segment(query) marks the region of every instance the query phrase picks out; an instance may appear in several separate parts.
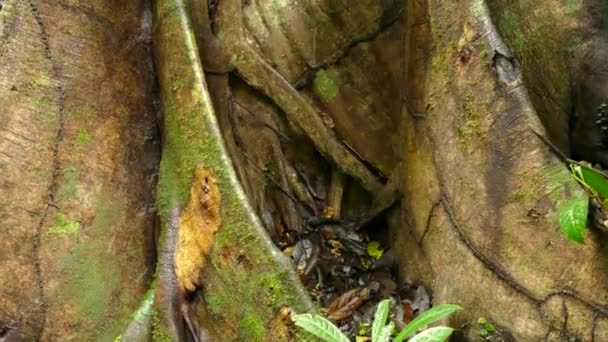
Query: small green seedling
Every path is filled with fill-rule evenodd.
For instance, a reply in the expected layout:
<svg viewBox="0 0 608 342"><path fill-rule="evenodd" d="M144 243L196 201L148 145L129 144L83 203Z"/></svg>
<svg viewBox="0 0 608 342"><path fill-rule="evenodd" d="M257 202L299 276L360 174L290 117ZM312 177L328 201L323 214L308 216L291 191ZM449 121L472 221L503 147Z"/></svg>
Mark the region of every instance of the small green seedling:
<svg viewBox="0 0 608 342"><path fill-rule="evenodd" d="M480 326L479 334L482 339L486 339L487 338L496 331L495 327L489 322L488 322L486 318L482 317L481 316L478 320L479 328Z"/></svg>
<svg viewBox="0 0 608 342"><path fill-rule="evenodd" d="M430 309L424 312L411 322L391 340L394 342L401 342L408 338L410 342L441 342L446 340L452 333L454 329L444 326L429 328L412 337L417 331L451 314L456 311L462 310L461 306L449 304L444 304ZM293 315L292 318L296 325L326 342L348 342L349 338L334 324L320 315L306 314ZM395 328L393 321L386 323L389 315L390 299L387 299L380 302L376 311L372 327L372 342L390 342Z"/></svg>

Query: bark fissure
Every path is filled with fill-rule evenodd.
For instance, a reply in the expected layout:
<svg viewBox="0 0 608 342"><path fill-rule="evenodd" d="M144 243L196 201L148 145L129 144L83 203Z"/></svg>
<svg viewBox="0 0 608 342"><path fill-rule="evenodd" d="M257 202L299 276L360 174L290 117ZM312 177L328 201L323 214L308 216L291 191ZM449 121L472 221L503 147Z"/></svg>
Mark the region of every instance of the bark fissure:
<svg viewBox="0 0 608 342"><path fill-rule="evenodd" d="M365 36L352 40L347 46L328 57L323 61L314 65L307 63L306 65L307 69L297 77L293 87L299 90L308 87L312 80L310 74L332 65L339 64L344 59L350 56L351 51L361 44L366 43L373 42L379 35L388 30L400 20L403 10L399 10L394 17L384 23L381 23L378 29Z"/></svg>
<svg viewBox="0 0 608 342"><path fill-rule="evenodd" d="M314 65L306 63L306 70L296 77L295 76L296 81L292 83L287 81L294 89L299 90L309 87L313 79L310 75L324 68L333 66L340 63L344 59L349 57L353 49L357 48L361 44L373 42L380 35L391 28L398 23L401 18L402 9L400 10L395 17L385 23L381 24L378 29L365 36L353 40L345 47L336 52L331 56L327 58L323 61ZM216 76L223 76L228 75L234 72L237 69L233 67L229 67L222 70L215 70L207 68L204 69L205 74ZM245 78L237 74L237 76L246 82Z"/></svg>
<svg viewBox="0 0 608 342"><path fill-rule="evenodd" d="M432 206L427 217L427 221L425 225L425 228L421 236L418 241L418 245L422 246L423 242L424 242L425 238L430 230L433 217L435 216L435 212L438 207L442 204L441 200L437 201L435 201Z"/></svg>
<svg viewBox="0 0 608 342"><path fill-rule="evenodd" d="M552 297L557 295L570 297L582 303L589 308L596 314L604 317L608 317L608 309L598 304L585 299L571 290L565 289L558 289L549 293L545 297L540 297L536 295L519 282L498 264L493 261L478 249L471 240L467 238L463 229L456 216L455 211L448 196L440 165L437 160L436 152L437 148L433 135L429 132L428 137L433 148L431 153L434 167L438 170L438 181L440 189L440 202L442 207L445 211L452 227L456 232L459 239L477 260L478 260L494 275L508 286L531 301L537 309L542 321L546 323L549 327L546 337L548 339L551 332L556 330L563 334L570 336L567 330L561 328L557 328L547 321L547 316L542 306ZM425 227L425 232L428 232L429 227ZM568 315L561 317L565 319Z"/></svg>
<svg viewBox="0 0 608 342"><path fill-rule="evenodd" d="M568 308L566 304L565 299L562 298L562 314L564 318L562 329L563 331L568 332L568 327L569 313Z"/></svg>
<svg viewBox="0 0 608 342"><path fill-rule="evenodd" d="M41 263L41 246L44 223L52 207L56 207L55 200L55 196L58 184L58 180L60 169L58 156L60 143L63 139L64 129L64 106L65 90L61 82L62 75L60 67L53 57L45 24L39 11L38 4L30 0L30 6L34 17L39 27L40 33L40 38L44 46L44 54L52 69L53 77L58 83L56 88L58 112L58 126L52 149L53 154L51 175L47 191L47 202L42 211L36 230L33 243L35 258L35 268L36 280L39 290L39 296L41 312L41 319L35 340L40 340L43 334L46 323L47 305L44 294L44 286L45 282L42 274Z"/></svg>
<svg viewBox="0 0 608 342"><path fill-rule="evenodd" d="M606 307L588 300L581 298L579 294L578 294L572 290L562 288L551 292L541 300L543 305L545 303L554 296L570 297L571 298L581 302L595 313L604 317L608 317L608 308Z"/></svg>
<svg viewBox="0 0 608 342"><path fill-rule="evenodd" d="M524 286L516 281L513 277L498 264L493 261L479 250L466 236L461 226L456 217L450 201L442 188L441 200L442 206L448 216L451 225L457 233L460 240L475 257L493 274L517 292L523 295L532 301L538 306L543 303L543 299L536 296Z"/></svg>

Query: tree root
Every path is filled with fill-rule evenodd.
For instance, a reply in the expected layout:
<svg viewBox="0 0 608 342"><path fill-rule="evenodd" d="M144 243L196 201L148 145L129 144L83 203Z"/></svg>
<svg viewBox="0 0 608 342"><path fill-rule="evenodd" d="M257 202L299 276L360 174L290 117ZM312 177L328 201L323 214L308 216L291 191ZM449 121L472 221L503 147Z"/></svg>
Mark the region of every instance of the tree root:
<svg viewBox="0 0 608 342"><path fill-rule="evenodd" d="M278 105L291 121L301 128L321 154L337 166L340 170L356 179L367 190L373 193L379 191L382 185L380 181L371 170L346 148L325 125L314 107L257 52L247 42L243 25L242 11L240 2L221 2L217 20L219 29L227 54L233 57L230 62L235 69L250 86L260 91Z"/></svg>

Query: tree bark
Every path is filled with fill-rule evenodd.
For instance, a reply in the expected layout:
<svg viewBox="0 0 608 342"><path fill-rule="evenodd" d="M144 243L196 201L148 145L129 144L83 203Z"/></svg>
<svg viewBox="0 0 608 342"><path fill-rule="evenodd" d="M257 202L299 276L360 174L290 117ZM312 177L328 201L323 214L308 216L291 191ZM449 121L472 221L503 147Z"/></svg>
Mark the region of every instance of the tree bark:
<svg viewBox="0 0 608 342"><path fill-rule="evenodd" d="M0 11L0 146L2 238L0 248L0 338L44 340L66 339L135 340L187 340L193 333L209 340L283 341L296 338L285 309L301 312L315 310L290 264L274 244L286 230L295 236L309 234L309 219L323 216L361 222L380 215L387 223L401 283L422 284L432 291L433 304L455 303L466 309L449 320L462 337L479 340L478 317L484 317L497 327L496 340L608 340L608 285L605 234L589 229L584 246L568 242L559 230L557 212L561 204L584 193L559 160L535 134L543 134L569 154L573 94L580 93L577 51L594 45L601 30L593 16L594 1L573 2L480 0L252 1L156 0L153 7L144 1L48 2L5 0ZM221 219L212 222L195 210L219 211ZM193 265L196 276L184 280L182 270ZM196 244L183 243L188 231L197 233ZM213 180L201 182L199 169Z"/></svg>

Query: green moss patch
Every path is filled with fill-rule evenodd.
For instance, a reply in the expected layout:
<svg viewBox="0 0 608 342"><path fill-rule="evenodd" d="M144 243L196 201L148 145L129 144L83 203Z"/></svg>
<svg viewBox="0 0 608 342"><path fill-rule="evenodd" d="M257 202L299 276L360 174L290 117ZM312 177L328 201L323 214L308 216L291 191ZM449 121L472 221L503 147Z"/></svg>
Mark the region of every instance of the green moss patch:
<svg viewBox="0 0 608 342"><path fill-rule="evenodd" d="M313 82L313 90L316 95L324 102L328 102L335 98L338 92L339 88L337 77L335 71L320 70L316 75Z"/></svg>
<svg viewBox="0 0 608 342"><path fill-rule="evenodd" d="M90 132L85 128L84 128L79 131L77 136L77 140L79 144L84 145L88 144L92 139L92 136Z"/></svg>
<svg viewBox="0 0 608 342"><path fill-rule="evenodd" d="M96 201L97 206L94 220L91 226L80 231L80 242L58 257L56 263L57 271L61 273L63 278L55 294L48 296L77 312L78 321L73 324L83 325L90 332L90 336L83 336L83 340L93 339L100 340L110 340L119 335L126 322L130 319L131 309L137 305L137 301L129 291L135 284L120 285L125 281L124 266L120 264L111 247L115 232L114 227L119 223L124 211L122 202L110 197L106 198L101 196ZM130 251L119 251L124 254ZM130 270L135 273L141 270Z"/></svg>
<svg viewBox="0 0 608 342"><path fill-rule="evenodd" d="M55 224L47 230L47 234L52 235L69 235L74 236L79 234L80 230L80 223L76 221L68 221L63 213L57 213L55 216Z"/></svg>
<svg viewBox="0 0 608 342"><path fill-rule="evenodd" d="M47 107L48 105L48 101L46 98L40 97L42 98L33 98L30 100L31 104L38 108L43 109Z"/></svg>
<svg viewBox="0 0 608 342"><path fill-rule="evenodd" d="M262 320L254 313L246 313L244 317L241 321L241 326L240 328L243 334L247 341L258 341L262 342L265 341L266 329Z"/></svg>
<svg viewBox="0 0 608 342"><path fill-rule="evenodd" d="M62 170L64 178L61 188L60 193L60 197L65 200L72 200L77 198L78 190L78 183L80 175L80 163L75 163L66 167Z"/></svg>
<svg viewBox="0 0 608 342"><path fill-rule="evenodd" d="M484 109L480 108L480 104L475 98L473 94L467 94L464 98L462 105L462 110L458 117L458 122L459 122L457 131L460 148L466 152L470 146L471 140L473 138L481 138L480 119L480 114Z"/></svg>

